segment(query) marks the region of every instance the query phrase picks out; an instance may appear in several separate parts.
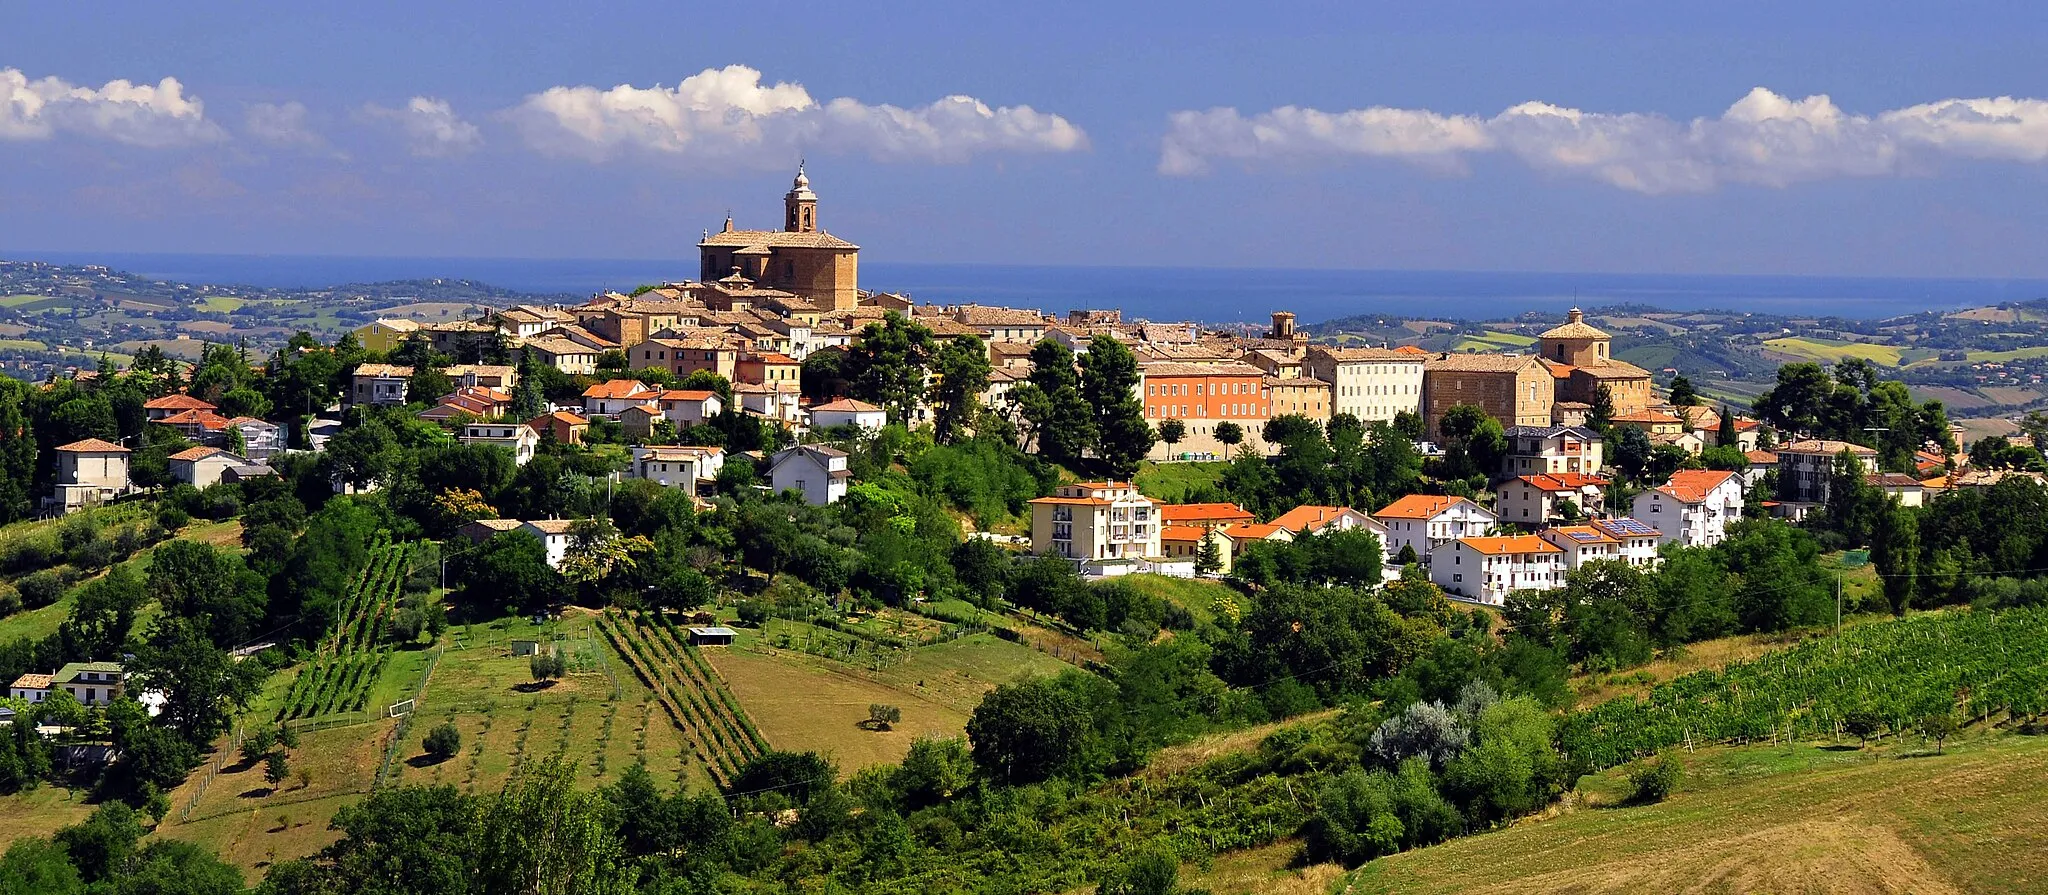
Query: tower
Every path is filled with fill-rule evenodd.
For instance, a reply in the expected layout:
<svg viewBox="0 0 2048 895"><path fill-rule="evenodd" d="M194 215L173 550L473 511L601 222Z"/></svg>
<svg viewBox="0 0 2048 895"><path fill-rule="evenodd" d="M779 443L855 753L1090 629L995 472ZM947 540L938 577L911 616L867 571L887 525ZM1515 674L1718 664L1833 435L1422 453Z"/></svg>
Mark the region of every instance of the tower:
<svg viewBox="0 0 2048 895"><path fill-rule="evenodd" d="M817 197L811 188L801 160L792 188L785 196L785 231L795 233L812 233L818 230L816 216Z"/></svg>

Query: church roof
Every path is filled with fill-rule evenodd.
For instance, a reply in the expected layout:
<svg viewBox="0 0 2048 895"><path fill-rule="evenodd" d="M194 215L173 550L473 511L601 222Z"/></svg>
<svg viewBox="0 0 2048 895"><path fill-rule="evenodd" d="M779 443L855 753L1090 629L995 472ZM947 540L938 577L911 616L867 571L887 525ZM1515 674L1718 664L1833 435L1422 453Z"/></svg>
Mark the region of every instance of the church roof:
<svg viewBox="0 0 2048 895"><path fill-rule="evenodd" d="M771 249L782 248L845 249L858 250L858 245L823 232L803 232L744 230L732 230L709 234L699 243L700 247L733 247L746 248L759 246Z"/></svg>
<svg viewBox="0 0 2048 895"><path fill-rule="evenodd" d="M1568 322L1543 332L1540 337L1544 339L1610 339L1610 335L1604 331L1585 323L1583 319L1583 312L1577 308L1570 309Z"/></svg>

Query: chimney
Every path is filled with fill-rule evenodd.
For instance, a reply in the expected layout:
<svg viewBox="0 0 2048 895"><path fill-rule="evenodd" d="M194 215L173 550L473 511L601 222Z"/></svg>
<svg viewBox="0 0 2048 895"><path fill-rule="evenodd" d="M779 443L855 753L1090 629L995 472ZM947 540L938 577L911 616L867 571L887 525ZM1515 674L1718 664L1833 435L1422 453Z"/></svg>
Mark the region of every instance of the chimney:
<svg viewBox="0 0 2048 895"><path fill-rule="evenodd" d="M1583 323L1583 312L1580 308L1574 307L1569 310L1569 322L1574 324Z"/></svg>

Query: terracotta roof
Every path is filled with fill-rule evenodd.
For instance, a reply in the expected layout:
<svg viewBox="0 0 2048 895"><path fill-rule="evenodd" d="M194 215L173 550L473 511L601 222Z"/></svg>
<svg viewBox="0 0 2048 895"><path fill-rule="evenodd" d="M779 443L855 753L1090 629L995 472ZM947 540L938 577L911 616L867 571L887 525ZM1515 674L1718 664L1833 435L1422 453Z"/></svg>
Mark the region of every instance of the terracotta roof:
<svg viewBox="0 0 2048 895"><path fill-rule="evenodd" d="M1168 504L1160 507L1160 519L1166 523L1186 522L1192 520L1229 520L1250 522L1255 518L1252 513L1232 503L1198 503L1194 504Z"/></svg>
<svg viewBox="0 0 2048 895"><path fill-rule="evenodd" d="M1327 391L1333 388L1333 384L1311 377L1283 377L1265 376L1262 381L1265 386L1276 388L1295 388L1309 390L1320 390Z"/></svg>
<svg viewBox="0 0 2048 895"><path fill-rule="evenodd" d="M588 425L589 420L576 414L566 411L555 411L528 421L528 425L537 428L542 425L551 422L560 422L571 426L582 425Z"/></svg>
<svg viewBox="0 0 2048 895"><path fill-rule="evenodd" d="M184 411L162 418L156 422L168 425L194 424L210 430L224 428L229 424L228 419L208 410L194 409Z"/></svg>
<svg viewBox="0 0 2048 895"><path fill-rule="evenodd" d="M882 411L881 407L851 398L841 398L834 401L812 407L813 412L821 411L834 412L873 412Z"/></svg>
<svg viewBox="0 0 2048 895"><path fill-rule="evenodd" d="M1537 535L1519 535L1515 536L1473 537L1460 538L1459 542L1484 555L1514 555L1538 553L1563 553L1562 549Z"/></svg>
<svg viewBox="0 0 2048 895"><path fill-rule="evenodd" d="M1588 374L1598 379L1644 379L1650 376L1649 371L1623 361L1609 359L1603 363L1582 365L1574 369Z"/></svg>
<svg viewBox="0 0 2048 895"><path fill-rule="evenodd" d="M1242 523L1225 528L1226 535L1234 539L1266 540L1272 538L1276 534L1291 535L1290 531L1278 525L1269 523Z"/></svg>
<svg viewBox="0 0 2048 895"><path fill-rule="evenodd" d="M1533 365L1543 367L1538 358L1530 355L1476 354L1443 354L1425 360L1425 371L1478 372L1509 373L1522 371Z"/></svg>
<svg viewBox="0 0 2048 895"><path fill-rule="evenodd" d="M1103 499L1087 497L1068 497L1048 496L1027 501L1032 504L1061 505L1082 505L1109 506L1111 502Z"/></svg>
<svg viewBox="0 0 2048 895"><path fill-rule="evenodd" d="M1612 338L1606 332L1583 322L1583 313L1575 308L1570 311L1570 319L1565 323L1543 332L1539 337L1546 339L1607 339Z"/></svg>
<svg viewBox="0 0 2048 895"><path fill-rule="evenodd" d="M654 394L654 390L645 384L635 380L611 380L601 383L593 384L584 390L582 396L586 398L613 399L630 399Z"/></svg>
<svg viewBox="0 0 2048 895"><path fill-rule="evenodd" d="M1859 456L1876 456L1877 450L1848 442L1830 440L1806 439L1779 446L1777 453L1782 454L1788 453L1837 455L1846 449Z"/></svg>
<svg viewBox="0 0 2048 895"><path fill-rule="evenodd" d="M660 400L669 401L695 401L699 402L717 397L716 392L705 390L664 390L659 396Z"/></svg>
<svg viewBox="0 0 2048 895"><path fill-rule="evenodd" d="M90 438L55 447L55 450L62 452L121 453L130 453L129 449L117 444L96 438Z"/></svg>
<svg viewBox="0 0 2048 895"><path fill-rule="evenodd" d="M1518 480L1547 492L1576 491L1586 487L1604 487L1609 484L1608 480L1601 477L1572 472L1547 473L1519 476Z"/></svg>
<svg viewBox="0 0 2048 895"><path fill-rule="evenodd" d="M556 519L548 520L532 520L525 523L547 534L567 534L576 520Z"/></svg>
<svg viewBox="0 0 2048 895"><path fill-rule="evenodd" d="M672 460L697 459L722 453L724 449L714 446L665 446L644 448L641 458L652 458L658 460Z"/></svg>
<svg viewBox="0 0 2048 895"><path fill-rule="evenodd" d="M1216 377L1220 376L1262 378L1266 375L1264 371L1251 365L1237 362L1206 364L1160 361L1140 364L1140 371L1146 377Z"/></svg>
<svg viewBox="0 0 2048 895"><path fill-rule="evenodd" d="M1301 505L1272 520L1273 524L1277 525L1289 531L1298 531L1304 528L1314 532L1347 513L1356 512L1348 507Z"/></svg>
<svg viewBox="0 0 2048 895"><path fill-rule="evenodd" d="M561 336L541 335L527 340L524 346L552 355L595 354L598 350Z"/></svg>
<svg viewBox="0 0 2048 895"><path fill-rule="evenodd" d="M221 448L200 446L187 449L171 455L167 459L177 461L194 461L217 455L236 456Z"/></svg>
<svg viewBox="0 0 2048 895"><path fill-rule="evenodd" d="M1706 499L1707 494L1733 477L1735 473L1728 471L1702 470L1681 470L1674 473L1666 484L1656 490L1686 503L1698 503Z"/></svg>
<svg viewBox="0 0 2048 895"><path fill-rule="evenodd" d="M1777 454L1771 451L1755 450L1745 452L1745 459L1752 465L1772 465L1778 462Z"/></svg>
<svg viewBox="0 0 2048 895"><path fill-rule="evenodd" d="M1738 417L1734 423L1734 427L1738 432L1752 430L1760 428L1761 423L1755 419L1743 418Z"/></svg>
<svg viewBox="0 0 2048 895"><path fill-rule="evenodd" d="M766 364L794 365L799 362L784 354L773 352L757 352L750 355L749 359Z"/></svg>
<svg viewBox="0 0 2048 895"><path fill-rule="evenodd" d="M747 248L757 246L772 248L801 248L858 249L857 245L822 232L801 232L746 230L730 230L710 234L700 242L699 246L714 247L736 247Z"/></svg>
<svg viewBox="0 0 2048 895"><path fill-rule="evenodd" d="M1614 416L1611 421L1617 423L1663 424L1685 424L1686 420L1674 415L1661 413L1653 411L1644 411L1636 413Z"/></svg>
<svg viewBox="0 0 2048 895"><path fill-rule="evenodd" d="M252 424L273 429L279 428L276 424L265 421L258 418L247 416L239 416L228 419L228 424L232 426L242 426Z"/></svg>
<svg viewBox="0 0 2048 895"><path fill-rule="evenodd" d="M1883 488L1914 487L1920 487L1922 482L1912 476L1902 473L1881 473L1866 476L1866 480L1869 484Z"/></svg>
<svg viewBox="0 0 2048 895"><path fill-rule="evenodd" d="M458 364L445 367L442 372L452 378L473 374L485 378L510 378L516 375L516 367L508 365Z"/></svg>
<svg viewBox="0 0 2048 895"><path fill-rule="evenodd" d="M353 375L360 377L365 376L384 378L401 378L410 377L414 371L412 367L385 363L366 363L358 366Z"/></svg>
<svg viewBox="0 0 2048 895"><path fill-rule="evenodd" d="M32 673L20 675L12 684L12 688L29 689L46 689L50 687L53 675Z"/></svg>
<svg viewBox="0 0 2048 895"><path fill-rule="evenodd" d="M1459 504L1471 502L1462 497L1438 495L1417 495L1405 496L1371 515L1378 517L1413 519L1430 519Z"/></svg>
<svg viewBox="0 0 2048 895"><path fill-rule="evenodd" d="M1366 361L1410 363L1420 361L1427 357L1427 352L1414 352L1397 349L1363 347L1357 348L1341 348L1321 346L1315 346L1308 349L1311 354L1319 353L1339 362L1362 362Z"/></svg>
<svg viewBox="0 0 2048 895"><path fill-rule="evenodd" d="M1590 525L1560 526L1551 528L1540 534L1552 533L1566 538L1575 544L1606 543L1616 543L1616 538L1604 530L1589 524Z"/></svg>
<svg viewBox="0 0 2048 895"><path fill-rule="evenodd" d="M955 319L962 323L975 326L1004 325L1025 325L1046 326L1048 322L1040 311L976 305L963 305L955 310Z"/></svg>
<svg viewBox="0 0 2048 895"><path fill-rule="evenodd" d="M1160 535L1162 541L1200 541L1210 529L1201 526L1187 525L1173 525L1169 524L1161 526Z"/></svg>
<svg viewBox="0 0 2048 895"><path fill-rule="evenodd" d="M145 409L152 409L187 410L192 409L215 410L217 406L203 400L183 394L173 394L148 401L143 405Z"/></svg>
<svg viewBox="0 0 2048 895"><path fill-rule="evenodd" d="M1425 358L1429 356L1429 352L1416 346L1410 345L1402 345L1391 350L1397 353L1412 355Z"/></svg>

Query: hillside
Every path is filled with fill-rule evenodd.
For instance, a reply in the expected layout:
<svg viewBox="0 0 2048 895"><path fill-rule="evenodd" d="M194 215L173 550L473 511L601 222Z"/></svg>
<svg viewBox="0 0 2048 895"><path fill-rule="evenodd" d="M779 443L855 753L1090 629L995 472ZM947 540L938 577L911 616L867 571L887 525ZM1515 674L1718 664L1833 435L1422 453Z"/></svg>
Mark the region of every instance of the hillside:
<svg viewBox="0 0 2048 895"><path fill-rule="evenodd" d="M1777 893L2048 892L2048 831L2038 823L2039 806L2048 791L2048 737L2001 736L1951 745L1942 756L1915 740L1862 750L1853 747L1767 746L1705 750L1692 756L1681 792L1660 805L1606 808L1624 786L1620 769L1583 782L1579 806L1493 832L1381 859L1357 870L1344 890L1351 893L1507 893L1772 892Z"/></svg>

